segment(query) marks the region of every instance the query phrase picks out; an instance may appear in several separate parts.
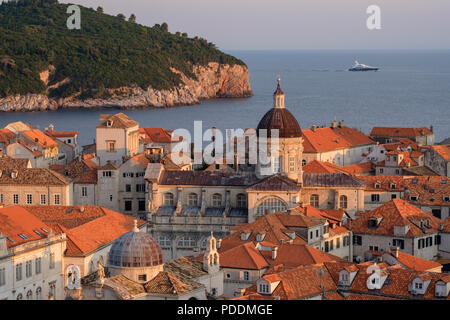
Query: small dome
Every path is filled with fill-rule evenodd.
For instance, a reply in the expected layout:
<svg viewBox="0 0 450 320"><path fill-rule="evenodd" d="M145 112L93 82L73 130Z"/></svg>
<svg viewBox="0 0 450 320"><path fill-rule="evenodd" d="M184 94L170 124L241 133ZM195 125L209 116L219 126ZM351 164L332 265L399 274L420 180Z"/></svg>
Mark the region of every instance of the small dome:
<svg viewBox="0 0 450 320"><path fill-rule="evenodd" d="M271 130L275 129L279 129L279 138L293 138L302 136L302 132L299 124L296 119L288 109L284 108L272 108L266 113L260 121L257 128L257 133L259 137L259 129L267 129L267 137L270 138L271 134Z"/></svg>
<svg viewBox="0 0 450 320"><path fill-rule="evenodd" d="M161 249L155 239L145 232L141 232L140 233L136 226L134 229L118 238L113 244L110 250L108 261L108 265L114 267L135 267L137 268L157 266L163 264L162 253Z"/></svg>

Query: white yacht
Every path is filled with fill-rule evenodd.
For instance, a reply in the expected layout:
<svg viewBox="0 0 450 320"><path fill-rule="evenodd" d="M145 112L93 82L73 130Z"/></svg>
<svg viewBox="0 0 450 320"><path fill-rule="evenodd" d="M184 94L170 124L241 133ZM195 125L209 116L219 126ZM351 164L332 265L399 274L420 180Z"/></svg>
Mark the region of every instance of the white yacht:
<svg viewBox="0 0 450 320"><path fill-rule="evenodd" d="M378 67L374 67L368 66L364 64L362 64L355 60L355 64L351 69L350 67L349 71L376 71L380 69Z"/></svg>

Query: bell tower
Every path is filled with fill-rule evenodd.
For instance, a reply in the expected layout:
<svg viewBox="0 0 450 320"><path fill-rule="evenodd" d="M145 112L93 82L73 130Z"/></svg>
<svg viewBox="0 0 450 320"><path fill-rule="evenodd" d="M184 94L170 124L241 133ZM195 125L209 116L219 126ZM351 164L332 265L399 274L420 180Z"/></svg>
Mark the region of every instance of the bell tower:
<svg viewBox="0 0 450 320"><path fill-rule="evenodd" d="M206 250L203 257L203 269L210 274L214 274L220 270L219 255L217 248L216 238L213 236L213 232L211 230L211 235L207 238L206 243Z"/></svg>
<svg viewBox="0 0 450 320"><path fill-rule="evenodd" d="M276 108L285 108L285 97L284 93L281 89L281 80L280 76L278 76L277 81L278 83L276 91L274 92L273 99L273 107Z"/></svg>

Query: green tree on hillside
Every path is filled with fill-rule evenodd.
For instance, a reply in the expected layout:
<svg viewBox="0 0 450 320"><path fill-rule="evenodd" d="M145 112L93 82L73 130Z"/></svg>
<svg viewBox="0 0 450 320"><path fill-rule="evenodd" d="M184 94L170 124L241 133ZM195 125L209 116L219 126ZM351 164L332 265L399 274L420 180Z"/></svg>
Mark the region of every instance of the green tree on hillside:
<svg viewBox="0 0 450 320"><path fill-rule="evenodd" d="M126 18L124 14L120 13L116 16L122 20L125 20Z"/></svg>
<svg viewBox="0 0 450 320"><path fill-rule="evenodd" d="M164 32L168 32L168 24L165 22L164 21L161 25L161 30Z"/></svg>
<svg viewBox="0 0 450 320"><path fill-rule="evenodd" d="M136 22L136 16L133 14L131 14L129 18L129 22L137 23Z"/></svg>
<svg viewBox="0 0 450 320"><path fill-rule="evenodd" d="M103 7L99 6L96 11L99 13L104 13Z"/></svg>

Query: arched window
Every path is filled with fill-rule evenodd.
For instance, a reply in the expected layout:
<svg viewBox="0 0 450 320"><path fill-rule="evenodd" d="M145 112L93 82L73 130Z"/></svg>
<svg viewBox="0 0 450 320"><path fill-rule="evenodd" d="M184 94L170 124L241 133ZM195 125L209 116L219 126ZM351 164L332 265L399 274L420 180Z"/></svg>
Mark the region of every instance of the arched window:
<svg viewBox="0 0 450 320"><path fill-rule="evenodd" d="M257 216L263 216L263 215L287 210L287 207L284 202L276 198L269 198L260 204L257 208Z"/></svg>
<svg viewBox="0 0 450 320"><path fill-rule="evenodd" d="M319 195L315 194L313 194L312 196L311 194L310 201L310 205L316 208L320 207L319 206Z"/></svg>
<svg viewBox="0 0 450 320"><path fill-rule="evenodd" d="M215 207L221 207L222 205L222 195L217 193L215 194L213 194L212 199L212 206Z"/></svg>
<svg viewBox="0 0 450 320"><path fill-rule="evenodd" d="M174 195L171 193L169 192L164 194L164 205L167 206L174 206Z"/></svg>
<svg viewBox="0 0 450 320"><path fill-rule="evenodd" d="M347 209L348 204L347 201L347 196L343 195L341 195L339 200L340 208L343 209Z"/></svg>
<svg viewBox="0 0 450 320"><path fill-rule="evenodd" d="M195 193L191 193L190 195L189 193L188 200L188 205L191 206L198 206L198 195Z"/></svg>
<svg viewBox="0 0 450 320"><path fill-rule="evenodd" d="M306 165L307 163L307 161L306 160L302 160L302 166Z"/></svg>
<svg viewBox="0 0 450 320"><path fill-rule="evenodd" d="M38 287L36 290L36 300L41 300L42 291L41 287Z"/></svg>
<svg viewBox="0 0 450 320"><path fill-rule="evenodd" d="M27 300L32 300L32 292L33 291L29 290L26 295Z"/></svg>
<svg viewBox="0 0 450 320"><path fill-rule="evenodd" d="M18 300L22 300L23 299L22 294L18 294L16 298Z"/></svg>
<svg viewBox="0 0 450 320"><path fill-rule="evenodd" d="M237 197L237 207L240 208L247 208L247 198L245 194L238 194Z"/></svg>
<svg viewBox="0 0 450 320"><path fill-rule="evenodd" d="M95 272L94 271L94 264L92 260L89 265L89 273Z"/></svg>

